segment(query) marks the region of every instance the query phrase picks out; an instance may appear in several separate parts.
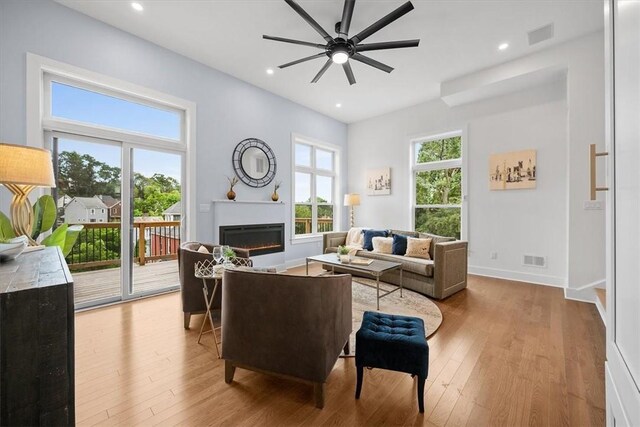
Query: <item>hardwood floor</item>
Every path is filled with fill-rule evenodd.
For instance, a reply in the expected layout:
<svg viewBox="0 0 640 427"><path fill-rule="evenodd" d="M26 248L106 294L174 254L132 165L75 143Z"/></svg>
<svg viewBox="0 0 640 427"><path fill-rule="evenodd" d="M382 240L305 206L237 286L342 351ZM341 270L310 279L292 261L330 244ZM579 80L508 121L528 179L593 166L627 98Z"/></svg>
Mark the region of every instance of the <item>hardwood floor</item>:
<svg viewBox="0 0 640 427"><path fill-rule="evenodd" d="M223 361L216 359L212 335L204 336L201 346L195 343L202 316L193 316L189 332L183 329L179 294L175 293L76 314L76 420L79 425L321 425L394 425L405 424L438 426L605 425L605 382L604 378L605 330L594 305L565 300L561 289L474 276L470 276L468 289L437 303L444 315L443 326L429 339L430 361L424 416L418 413L414 381L409 375L376 369L366 370L361 400L354 399L356 373L353 358L339 359L327 381L325 409L319 410L314 407L312 386L238 369L232 386L225 384Z"/></svg>

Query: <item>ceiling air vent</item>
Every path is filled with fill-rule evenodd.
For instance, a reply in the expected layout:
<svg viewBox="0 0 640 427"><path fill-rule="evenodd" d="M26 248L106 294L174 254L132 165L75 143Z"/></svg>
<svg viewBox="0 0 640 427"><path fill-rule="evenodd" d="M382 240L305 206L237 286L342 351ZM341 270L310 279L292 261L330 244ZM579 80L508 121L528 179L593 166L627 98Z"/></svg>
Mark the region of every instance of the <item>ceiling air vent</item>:
<svg viewBox="0 0 640 427"><path fill-rule="evenodd" d="M528 32L528 37L529 47L534 45L550 39L554 37L554 25L555 24L551 23L546 25Z"/></svg>
<svg viewBox="0 0 640 427"><path fill-rule="evenodd" d="M546 257L533 255L524 255L523 258L523 264L526 266L531 266L535 267L546 268Z"/></svg>

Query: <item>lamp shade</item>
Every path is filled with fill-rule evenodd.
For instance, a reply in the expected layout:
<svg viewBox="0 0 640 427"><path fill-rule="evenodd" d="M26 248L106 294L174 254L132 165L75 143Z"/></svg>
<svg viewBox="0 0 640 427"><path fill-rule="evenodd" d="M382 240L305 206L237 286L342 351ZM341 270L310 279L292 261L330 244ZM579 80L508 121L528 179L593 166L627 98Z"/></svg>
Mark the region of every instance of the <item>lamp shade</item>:
<svg viewBox="0 0 640 427"><path fill-rule="evenodd" d="M36 186L55 187L55 183L52 160L50 151L43 149L19 145L0 143L0 183L7 184Z"/></svg>
<svg viewBox="0 0 640 427"><path fill-rule="evenodd" d="M344 206L356 206L360 205L360 195L356 193L352 193L348 194L344 194Z"/></svg>

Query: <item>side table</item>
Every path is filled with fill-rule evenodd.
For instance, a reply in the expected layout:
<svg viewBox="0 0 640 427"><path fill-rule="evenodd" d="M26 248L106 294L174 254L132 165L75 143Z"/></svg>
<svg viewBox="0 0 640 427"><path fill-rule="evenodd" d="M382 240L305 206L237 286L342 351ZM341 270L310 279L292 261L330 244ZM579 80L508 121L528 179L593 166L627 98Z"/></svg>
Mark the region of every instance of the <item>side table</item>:
<svg viewBox="0 0 640 427"><path fill-rule="evenodd" d="M206 309L205 317L203 319L197 341L199 345L203 334L211 332L213 335L218 358L221 357L219 346L220 342L216 336L216 330L220 330L221 326L216 327L211 314L212 306L216 293L222 282L222 269L216 269L217 265L212 261L207 260L195 263L195 277L203 280L203 296L205 301ZM209 282L213 280L213 289L209 297ZM204 329L208 319L211 329L206 331Z"/></svg>

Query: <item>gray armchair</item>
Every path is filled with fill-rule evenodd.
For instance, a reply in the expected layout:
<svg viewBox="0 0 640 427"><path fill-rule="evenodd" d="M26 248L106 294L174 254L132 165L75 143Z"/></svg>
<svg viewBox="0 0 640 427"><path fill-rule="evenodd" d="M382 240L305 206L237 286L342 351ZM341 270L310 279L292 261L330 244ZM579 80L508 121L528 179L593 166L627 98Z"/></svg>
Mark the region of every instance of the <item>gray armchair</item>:
<svg viewBox="0 0 640 427"><path fill-rule="evenodd" d="M196 262L212 259L212 250L215 245L207 244L196 242L186 242L181 244L178 253L178 259L179 275L181 290L182 305L184 316L184 328L189 330L190 319L192 314L204 313L206 308L203 295L203 285L202 280L195 277L194 272L194 267ZM244 258L249 258L249 251L239 248L233 248L237 257ZM221 292L218 292L212 306L214 308L221 308ZM201 245L206 247L209 253L203 253L197 251Z"/></svg>
<svg viewBox="0 0 640 427"><path fill-rule="evenodd" d="M225 361L225 382L232 383L236 367L287 377L313 383L316 407L324 407L324 389L326 380L342 350L349 353L349 336L352 330L352 308L351 275L313 277L241 271L225 271L223 279L222 314L222 357Z"/></svg>

